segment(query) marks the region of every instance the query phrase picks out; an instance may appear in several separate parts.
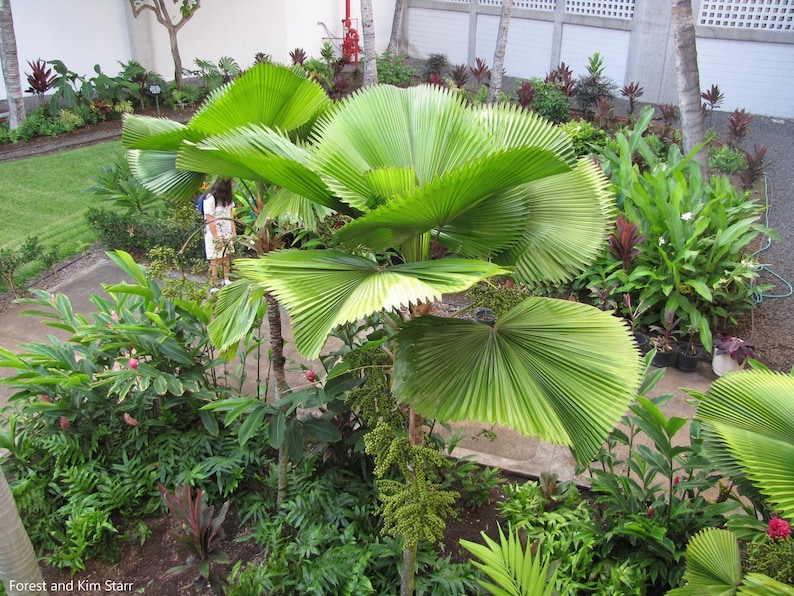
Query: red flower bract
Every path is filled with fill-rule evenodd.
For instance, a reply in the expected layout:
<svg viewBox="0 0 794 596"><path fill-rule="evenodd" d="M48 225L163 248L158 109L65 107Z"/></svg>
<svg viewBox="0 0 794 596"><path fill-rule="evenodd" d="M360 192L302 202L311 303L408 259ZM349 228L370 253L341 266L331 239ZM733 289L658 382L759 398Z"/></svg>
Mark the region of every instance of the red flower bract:
<svg viewBox="0 0 794 596"><path fill-rule="evenodd" d="M788 539L791 534L791 526L788 522L778 517L773 517L769 522L767 528L767 533L770 538L775 539Z"/></svg>
<svg viewBox="0 0 794 596"><path fill-rule="evenodd" d="M138 366L138 360L134 358L129 358L128 363L129 367L134 370L137 370Z"/></svg>
<svg viewBox="0 0 794 596"><path fill-rule="evenodd" d="M306 370L305 375L307 381L311 383L315 382L316 378L316 374L314 371L310 370Z"/></svg>

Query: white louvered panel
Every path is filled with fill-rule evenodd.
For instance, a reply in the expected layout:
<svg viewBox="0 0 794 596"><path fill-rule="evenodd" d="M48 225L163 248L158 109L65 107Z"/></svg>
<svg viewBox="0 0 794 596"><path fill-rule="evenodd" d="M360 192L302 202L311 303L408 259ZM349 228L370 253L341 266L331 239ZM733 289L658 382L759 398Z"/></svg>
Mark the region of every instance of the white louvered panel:
<svg viewBox="0 0 794 596"><path fill-rule="evenodd" d="M565 0L565 12L569 14L578 14L629 20L633 19L635 0Z"/></svg>
<svg viewBox="0 0 794 596"><path fill-rule="evenodd" d="M713 27L781 30L792 30L794 22L794 0L723 0L721 1L704 1L700 13L699 24Z"/></svg>

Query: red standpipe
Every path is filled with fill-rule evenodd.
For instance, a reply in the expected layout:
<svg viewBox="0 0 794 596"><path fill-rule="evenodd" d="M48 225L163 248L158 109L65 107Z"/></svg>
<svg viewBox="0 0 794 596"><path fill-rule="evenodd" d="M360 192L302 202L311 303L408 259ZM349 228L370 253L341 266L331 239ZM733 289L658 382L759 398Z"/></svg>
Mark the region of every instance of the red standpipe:
<svg viewBox="0 0 794 596"><path fill-rule="evenodd" d="M360 50L359 43L359 35L356 29L352 27L350 0L346 0L346 15L342 22L343 24L343 32L342 55L343 59L347 62L353 62L357 67L358 63Z"/></svg>

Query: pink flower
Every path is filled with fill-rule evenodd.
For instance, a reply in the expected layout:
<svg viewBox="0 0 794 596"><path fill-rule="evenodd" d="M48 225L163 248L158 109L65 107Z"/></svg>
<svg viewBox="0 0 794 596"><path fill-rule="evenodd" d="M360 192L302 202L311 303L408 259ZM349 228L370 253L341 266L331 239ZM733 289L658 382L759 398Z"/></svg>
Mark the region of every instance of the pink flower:
<svg viewBox="0 0 794 596"><path fill-rule="evenodd" d="M678 484L680 481L680 477L676 476L673 480L673 484L674 486Z"/></svg>
<svg viewBox="0 0 794 596"><path fill-rule="evenodd" d="M778 517L772 517L768 524L767 531L768 536L773 539L788 539L791 534L791 526L788 522Z"/></svg>
<svg viewBox="0 0 794 596"><path fill-rule="evenodd" d="M316 378L316 374L314 371L310 370L306 370L305 373L306 380L311 383L315 382Z"/></svg>
<svg viewBox="0 0 794 596"><path fill-rule="evenodd" d="M653 517L654 515L654 510L652 507L648 507L646 512L648 517Z"/></svg>
<svg viewBox="0 0 794 596"><path fill-rule="evenodd" d="M47 395L46 394L42 394L40 397L41 401L49 403L52 403L52 399Z"/></svg>
<svg viewBox="0 0 794 596"><path fill-rule="evenodd" d="M113 320L117 321L117 322L121 320L121 318L115 310L111 310L111 311L110 315Z"/></svg>
<svg viewBox="0 0 794 596"><path fill-rule="evenodd" d="M123 417L125 422L130 425L132 426L136 426L139 424L137 420L133 418L130 414L125 412Z"/></svg>
<svg viewBox="0 0 794 596"><path fill-rule="evenodd" d="M70 422L67 417L61 415L60 420L60 426L62 430L67 430L70 426Z"/></svg>

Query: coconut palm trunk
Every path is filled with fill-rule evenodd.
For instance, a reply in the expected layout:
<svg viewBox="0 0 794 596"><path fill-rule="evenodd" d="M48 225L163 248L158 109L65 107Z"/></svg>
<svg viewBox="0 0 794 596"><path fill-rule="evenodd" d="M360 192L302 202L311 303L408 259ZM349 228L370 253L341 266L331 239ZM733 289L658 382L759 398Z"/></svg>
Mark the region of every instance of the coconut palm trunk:
<svg viewBox="0 0 794 596"><path fill-rule="evenodd" d="M696 147L704 143L705 139L704 117L701 105L701 96L695 32L691 0L672 0L672 16L675 42L676 74L682 129L682 137L684 154L688 154ZM704 171L707 167L707 153L704 146L694 157Z"/></svg>
<svg viewBox="0 0 794 596"><path fill-rule="evenodd" d="M11 0L0 0L0 63L2 64L3 78L8 95L9 118L8 123L10 131L18 128L24 123L26 115L23 94L21 86L16 40L14 30Z"/></svg>
<svg viewBox="0 0 794 596"><path fill-rule="evenodd" d="M511 18L513 5L513 0L503 0L493 64L490 80L490 85L487 99L487 103L493 104L498 102L501 94L509 26Z"/></svg>
<svg viewBox="0 0 794 596"><path fill-rule="evenodd" d="M392 27L389 44L387 50L390 55L394 56L400 53L401 46L404 15L406 3L406 0L396 0L395 4Z"/></svg>
<svg viewBox="0 0 794 596"><path fill-rule="evenodd" d="M7 481L3 472L0 467L0 577L9 596L48 594L34 550L24 527Z"/></svg>
<svg viewBox="0 0 794 596"><path fill-rule="evenodd" d="M361 0L361 13L362 35L364 55L364 72L362 86L367 87L378 84L377 62L377 57L375 41L374 22L372 0Z"/></svg>

